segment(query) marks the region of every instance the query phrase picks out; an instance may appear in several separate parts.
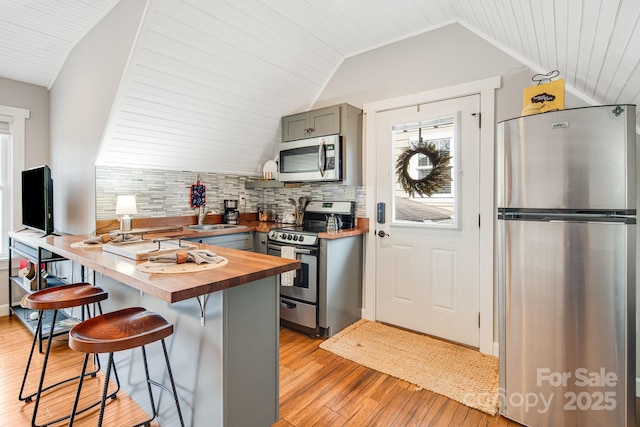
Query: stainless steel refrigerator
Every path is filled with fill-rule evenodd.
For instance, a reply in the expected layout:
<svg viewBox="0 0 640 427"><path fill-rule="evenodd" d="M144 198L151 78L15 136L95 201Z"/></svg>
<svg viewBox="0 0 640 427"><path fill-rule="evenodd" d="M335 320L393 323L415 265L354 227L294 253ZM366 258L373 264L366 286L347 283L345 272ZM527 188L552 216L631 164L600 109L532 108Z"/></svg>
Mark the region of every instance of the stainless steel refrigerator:
<svg viewBox="0 0 640 427"><path fill-rule="evenodd" d="M635 105L610 105L555 111L498 122L496 170L497 181L500 379L501 391L500 411L505 417L529 426L630 426L634 424L635 366L636 208L636 158Z"/></svg>

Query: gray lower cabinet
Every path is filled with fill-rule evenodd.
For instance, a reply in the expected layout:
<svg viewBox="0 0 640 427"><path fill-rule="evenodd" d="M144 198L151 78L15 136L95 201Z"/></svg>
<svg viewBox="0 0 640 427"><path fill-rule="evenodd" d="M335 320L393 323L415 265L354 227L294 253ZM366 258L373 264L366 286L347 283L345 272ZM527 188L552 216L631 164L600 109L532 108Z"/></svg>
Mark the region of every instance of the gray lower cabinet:
<svg viewBox="0 0 640 427"><path fill-rule="evenodd" d="M357 235L335 239L320 239L319 292L319 325L324 331L325 336L330 337L361 318L362 302L363 254L363 235Z"/></svg>
<svg viewBox="0 0 640 427"><path fill-rule="evenodd" d="M254 239L253 232L245 232L243 233L237 233L222 235L187 239L187 240L214 246L220 246L228 248L249 251L254 251Z"/></svg>
<svg viewBox="0 0 640 427"><path fill-rule="evenodd" d="M267 254L267 239L268 233L262 232L255 232L254 235L254 252L265 254Z"/></svg>

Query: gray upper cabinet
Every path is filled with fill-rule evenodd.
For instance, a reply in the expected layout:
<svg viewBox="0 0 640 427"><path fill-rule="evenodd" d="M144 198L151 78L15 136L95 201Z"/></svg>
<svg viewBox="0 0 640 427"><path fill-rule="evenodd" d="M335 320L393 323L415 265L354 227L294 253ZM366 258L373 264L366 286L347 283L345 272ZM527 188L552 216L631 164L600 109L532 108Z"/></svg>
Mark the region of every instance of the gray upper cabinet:
<svg viewBox="0 0 640 427"><path fill-rule="evenodd" d="M361 109L346 103L336 105L282 117L282 143L303 139L338 134L342 136L342 185L362 185L363 181L362 172L362 119L363 113Z"/></svg>
<svg viewBox="0 0 640 427"><path fill-rule="evenodd" d="M283 142L298 140L312 137L316 137L341 133L340 110L340 105L329 107L288 116L282 117L282 136Z"/></svg>

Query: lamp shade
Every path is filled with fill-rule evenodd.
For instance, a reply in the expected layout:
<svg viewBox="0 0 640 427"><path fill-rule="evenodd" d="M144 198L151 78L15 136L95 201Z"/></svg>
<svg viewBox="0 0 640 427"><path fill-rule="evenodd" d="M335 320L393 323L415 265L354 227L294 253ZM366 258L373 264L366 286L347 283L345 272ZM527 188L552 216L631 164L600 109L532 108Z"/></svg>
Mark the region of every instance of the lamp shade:
<svg viewBox="0 0 640 427"><path fill-rule="evenodd" d="M117 197L116 210L116 215L124 215L137 214L136 200L135 196L131 195L120 195Z"/></svg>

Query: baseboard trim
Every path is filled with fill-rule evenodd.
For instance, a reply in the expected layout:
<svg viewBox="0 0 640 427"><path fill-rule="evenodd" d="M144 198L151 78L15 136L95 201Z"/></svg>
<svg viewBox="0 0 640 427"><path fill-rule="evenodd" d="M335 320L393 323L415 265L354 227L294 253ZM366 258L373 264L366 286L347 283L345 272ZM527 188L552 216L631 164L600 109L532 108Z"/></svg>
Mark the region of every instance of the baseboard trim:
<svg viewBox="0 0 640 427"><path fill-rule="evenodd" d="M0 305L0 316L8 316L9 314L9 305L7 304L3 304L5 305Z"/></svg>

